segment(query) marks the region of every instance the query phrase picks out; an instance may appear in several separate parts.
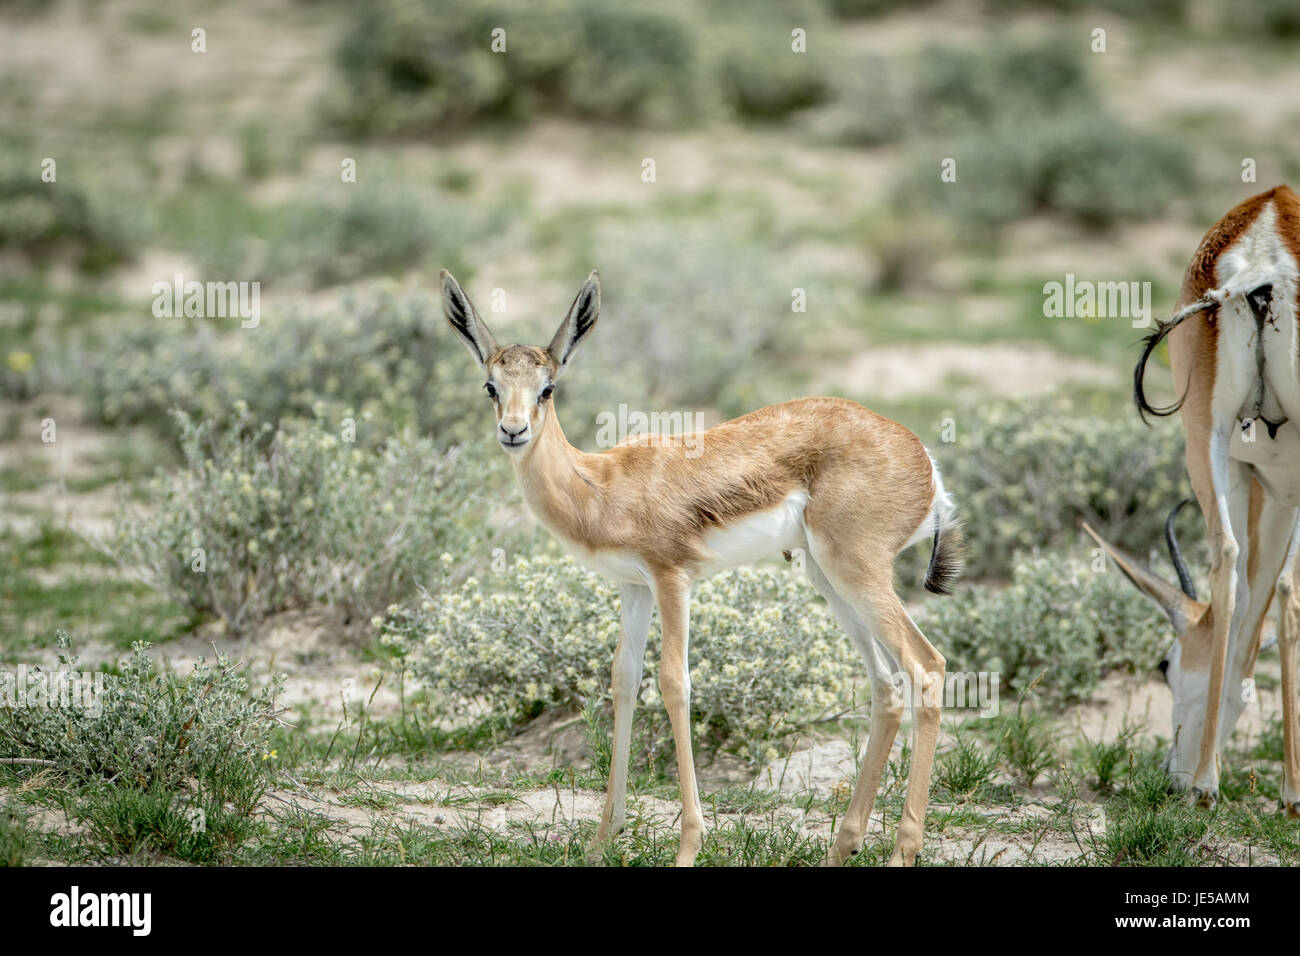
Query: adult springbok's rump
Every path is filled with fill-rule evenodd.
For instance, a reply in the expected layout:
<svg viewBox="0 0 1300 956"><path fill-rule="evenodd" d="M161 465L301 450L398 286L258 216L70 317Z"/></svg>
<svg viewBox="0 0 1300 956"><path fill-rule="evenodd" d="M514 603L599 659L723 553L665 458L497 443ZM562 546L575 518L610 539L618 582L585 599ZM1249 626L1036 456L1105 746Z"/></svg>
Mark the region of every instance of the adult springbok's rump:
<svg viewBox="0 0 1300 956"><path fill-rule="evenodd" d="M1191 579L1179 558L1181 592L1159 581L1129 559L1120 559L1121 567L1168 611L1178 636L1166 658L1166 675L1174 694L1173 746L1167 763L1177 785L1194 789L1207 804L1218 798L1219 757L1244 707L1259 650L1264 618L1276 591L1279 596L1285 763L1282 802L1289 815L1300 816L1300 724L1297 720L1297 628L1294 583L1300 487L1300 370L1297 365L1297 277L1300 273L1300 196L1284 185L1240 203L1206 233L1187 270L1175 314L1151 334L1135 370L1135 397L1140 412L1166 416L1180 410L1186 438L1186 461L1191 484L1206 522L1211 561L1209 605L1196 601ZM1151 407L1142 388L1146 362L1160 342L1167 339L1177 401L1164 409Z"/></svg>
<svg viewBox="0 0 1300 956"><path fill-rule="evenodd" d="M496 438L509 455L525 501L533 514L581 560L619 583L623 626L613 665L614 745L607 799L592 851L625 829L626 789L632 722L653 604L659 607L663 645L659 683L674 734L683 808L677 865L692 865L703 841L703 820L692 761L688 648L689 593L693 580L723 568L802 548L811 580L866 659L873 689L869 743L849 808L827 860L840 864L860 850L875 796L906 706L914 709L914 746L906 798L891 864L911 865L920 847L937 736L945 661L910 618L892 585L893 560L901 550L925 538L935 542L925 583L934 592L947 594L960 570L960 532L937 470L920 440L905 428L845 399L811 398L770 406L692 436L639 436L601 454L583 453L568 443L554 411L554 385L598 320L601 289L593 271L547 347L499 346L454 277L441 273L445 315L487 377L484 388L497 413ZM918 676L924 686L900 695L898 686L913 687Z"/></svg>

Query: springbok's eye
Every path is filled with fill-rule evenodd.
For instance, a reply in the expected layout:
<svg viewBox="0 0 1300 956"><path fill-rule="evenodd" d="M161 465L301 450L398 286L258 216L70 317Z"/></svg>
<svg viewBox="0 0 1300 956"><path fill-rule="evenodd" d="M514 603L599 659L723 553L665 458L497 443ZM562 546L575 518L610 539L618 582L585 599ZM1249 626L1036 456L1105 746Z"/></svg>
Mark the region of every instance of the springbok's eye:
<svg viewBox="0 0 1300 956"><path fill-rule="evenodd" d="M549 384L541 391L538 402L547 400L552 397L554 390L554 386Z"/></svg>
<svg viewBox="0 0 1300 956"><path fill-rule="evenodd" d="M487 382L484 387L491 400L496 401L498 397L498 394L494 386L491 382Z"/></svg>

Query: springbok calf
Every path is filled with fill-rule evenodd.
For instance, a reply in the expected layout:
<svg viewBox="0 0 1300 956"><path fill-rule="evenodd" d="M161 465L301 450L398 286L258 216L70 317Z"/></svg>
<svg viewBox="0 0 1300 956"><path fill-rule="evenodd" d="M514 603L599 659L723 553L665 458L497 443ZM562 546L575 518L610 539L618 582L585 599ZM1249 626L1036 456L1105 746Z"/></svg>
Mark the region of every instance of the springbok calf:
<svg viewBox="0 0 1300 956"><path fill-rule="evenodd" d="M1218 796L1218 759L1245 704L1245 682L1253 675L1264 618L1276 590L1281 602L1279 638L1283 677L1285 775L1281 801L1290 816L1300 815L1300 726L1297 722L1297 628L1294 586L1300 483L1300 371L1297 361L1298 330L1297 279L1300 274L1300 196L1284 185L1240 203L1207 232L1187 269L1176 313L1150 335L1135 371L1135 398L1140 412L1166 416L1181 409L1189 477L1206 522L1211 561L1209 606L1196 601L1185 567L1180 570L1184 593L1180 594L1128 560L1119 563L1140 587L1165 607L1179 635L1167 656L1166 676L1174 694L1174 743L1167 763L1178 787L1191 787L1206 804ZM1153 350L1167 337L1178 401L1159 410L1150 406L1143 389L1144 367Z"/></svg>
<svg viewBox="0 0 1300 956"><path fill-rule="evenodd" d="M614 750L605 807L591 852L597 857L604 841L624 831L630 737L653 603L659 607L662 641L659 683L674 735L683 808L677 865L692 865L702 843L704 826L692 761L688 648L689 593L693 580L721 569L802 547L810 578L866 659L872 685L872 714L868 746L848 811L826 862L838 865L859 851L884 768L907 702L914 708L914 746L906 797L891 865L911 865L920 849L938 728L945 662L907 614L891 582L893 560L901 550L927 537L935 542L925 586L936 593L948 593L959 571L961 535L935 465L919 439L907 429L845 399L809 398L771 406L691 436L692 457L682 436L639 436L600 454L585 454L567 442L554 409L554 385L598 320L601 288L593 270L547 348L498 344L453 276L442 272L442 301L447 318L487 377L484 388L496 411L495 437L510 457L524 499L532 513L580 559L619 584L623 626L612 669ZM924 686L901 695L894 674Z"/></svg>

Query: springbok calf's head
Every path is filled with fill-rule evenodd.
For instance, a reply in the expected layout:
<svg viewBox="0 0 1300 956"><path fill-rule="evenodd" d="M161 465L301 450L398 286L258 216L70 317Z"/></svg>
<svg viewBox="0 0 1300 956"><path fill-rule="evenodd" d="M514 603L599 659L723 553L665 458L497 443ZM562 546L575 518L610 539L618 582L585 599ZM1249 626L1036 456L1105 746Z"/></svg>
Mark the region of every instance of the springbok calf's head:
<svg viewBox="0 0 1300 956"><path fill-rule="evenodd" d="M540 432L548 416L556 381L571 361L578 347L593 328L599 315L600 291L598 275L593 269L549 344L546 348L520 345L498 346L492 334L454 277L445 270L441 273L443 307L448 320L487 377L484 388L495 408L497 419L496 438L510 455L523 455Z"/></svg>
<svg viewBox="0 0 1300 956"><path fill-rule="evenodd" d="M1103 539L1085 523L1084 530L1095 539L1131 582L1166 613L1176 636L1159 665L1173 696L1172 721L1172 745L1165 762L1176 789L1189 788L1198 763L1209 683L1210 660L1213 641L1213 612L1209 603L1197 600L1193 583L1174 536L1173 522L1184 501L1172 510L1166 522L1166 540L1182 587L1176 586L1155 575L1148 567Z"/></svg>

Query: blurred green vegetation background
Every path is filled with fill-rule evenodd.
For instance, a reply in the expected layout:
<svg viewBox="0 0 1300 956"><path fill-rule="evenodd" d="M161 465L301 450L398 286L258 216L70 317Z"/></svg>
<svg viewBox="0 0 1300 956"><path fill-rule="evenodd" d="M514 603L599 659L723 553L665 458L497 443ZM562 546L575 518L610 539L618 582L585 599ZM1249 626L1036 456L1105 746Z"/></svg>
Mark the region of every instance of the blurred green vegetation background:
<svg viewBox="0 0 1300 956"><path fill-rule="evenodd" d="M316 810L252 819L279 767L357 807L396 804L358 773L483 783L505 740L581 724L586 749L551 747L482 805L513 804L523 788L600 788L609 762L608 666L618 627L610 585L571 563L525 515L475 367L440 313L438 270L453 270L501 341L547 342L586 274L601 271L601 324L556 392L558 413L574 444L593 451L600 412L698 412L706 425L802 394L846 395L913 428L936 456L971 539L969 570L953 600L921 595L924 545L898 562L899 588L953 670L1002 674L1003 716L943 743L935 790L943 801L1004 800L1048 776L1062 843L1093 827L1071 810L1084 778L1105 794L1125 776L1105 842L1086 862L1208 862L1205 818L1168 800L1152 735L1170 732L1157 663L1170 634L1165 618L1093 554L1079 520L1142 557L1161 549L1164 515L1188 492L1178 423L1141 424L1129 398L1139 330L1128 316L1044 316L1045 282L1150 283L1152 318L1168 314L1199 236L1237 201L1300 176L1300 9L1293 0L674 0L637 4L607 0L0 0L0 663L54 666L66 643L119 687L114 774L61 716L9 710L6 755L73 762L75 772L19 792L87 825L62 843L0 806L0 859L102 860L148 848L195 862L569 861L569 843L530 837L501 857L510 828L480 826L459 845L436 824L395 837L318 840ZM858 741L867 706L862 667L804 578L777 557L699 585L692 629L693 723L700 753L741 763L727 807L776 808L748 786L756 769L816 731ZM1263 806L1280 792L1281 726L1273 717L1224 788L1242 808L1215 825L1276 861L1296 859L1295 832ZM260 283L260 318L155 316L155 285L185 282ZM651 671L637 718L634 790L676 798L667 737ZM273 730L228 666L178 679L170 667L234 645L255 688L286 674L290 724ZM194 698L203 734L176 733L159 701ZM1194 573L1204 575L1202 520L1188 508L1178 523ZM213 830L197 840L180 814L195 778ZM752 831L736 831L735 861L789 857L751 850ZM902 752L880 806L901 813ZM1153 400L1170 396L1161 353L1147 376ZM162 763L138 740L189 741ZM198 752L237 739L240 751L199 767ZM0 767L0 789L17 787L23 767ZM151 641L165 665L123 651ZM842 821L846 803L834 794L818 804ZM785 824L809 861L819 846ZM992 817L966 815L982 844Z"/></svg>
<svg viewBox="0 0 1300 956"><path fill-rule="evenodd" d="M142 481L157 467L183 467L177 411L214 429L301 435L353 419L365 455L390 454L399 438L438 456L467 444L483 508L454 508L461 524L431 537L481 545L470 524L487 509L530 541L504 463L490 454L491 414L473 367L439 314L437 270L454 270L502 340L545 342L587 270L600 268L605 294L601 328L560 391L559 411L571 440L590 449L601 410L701 411L708 423L798 395L828 393L853 397L917 430L939 459L971 529L974 579L1008 581L1017 552L1059 548L1087 554L1074 526L1082 516L1141 554L1158 543L1162 514L1186 492L1177 428L1140 426L1128 402L1136 330L1127 317L1045 318L1043 283L1066 278L1151 283L1153 315L1167 313L1198 235L1239 199L1298 176L1300 21L1293 4L1044 0L912 3L883 0L621 4L584 0L380 0L364 4L278 0L172 4L64 2L0 4L0 439L0 483L12 512L39 526L50 487L96 492L121 485L141 507L183 509L184 488L153 498ZM250 330L231 318L155 318L152 288L175 278L261 283L261 324ZM96 439L85 461L48 455L36 433L47 415ZM405 556L399 583L340 603L361 613L419 583L418 557ZM912 555L900 571L908 587L925 555ZM42 181L44 160L56 162L57 182ZM956 161L956 181L940 180L944 161ZM190 614L221 602L190 599ZM1259 181L1242 182L1247 158Z"/></svg>

